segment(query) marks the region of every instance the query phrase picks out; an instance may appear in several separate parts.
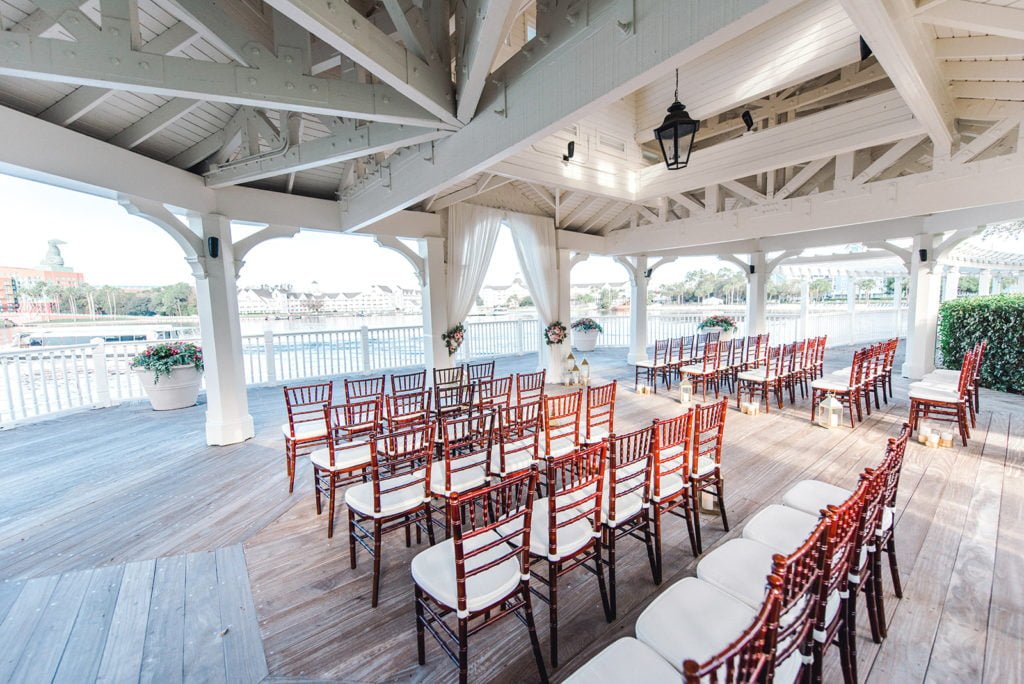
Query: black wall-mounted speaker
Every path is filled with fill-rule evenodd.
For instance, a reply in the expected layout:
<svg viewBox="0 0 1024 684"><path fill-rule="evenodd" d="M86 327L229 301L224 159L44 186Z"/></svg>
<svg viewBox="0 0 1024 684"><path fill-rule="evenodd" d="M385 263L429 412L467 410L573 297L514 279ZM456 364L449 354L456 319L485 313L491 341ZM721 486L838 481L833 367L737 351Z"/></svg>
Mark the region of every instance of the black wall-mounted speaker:
<svg viewBox="0 0 1024 684"><path fill-rule="evenodd" d="M207 255L211 258L215 259L219 257L219 238L215 237L209 237L207 241Z"/></svg>

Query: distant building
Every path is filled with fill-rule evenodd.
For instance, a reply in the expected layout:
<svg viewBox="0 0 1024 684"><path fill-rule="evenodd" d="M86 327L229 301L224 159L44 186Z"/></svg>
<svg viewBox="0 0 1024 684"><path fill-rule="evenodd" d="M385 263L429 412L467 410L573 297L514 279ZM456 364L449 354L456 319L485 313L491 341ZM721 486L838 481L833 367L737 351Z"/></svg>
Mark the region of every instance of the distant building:
<svg viewBox="0 0 1024 684"><path fill-rule="evenodd" d="M48 298L27 300L24 292L31 286L38 282L65 287L77 286L84 283L84 274L77 272L65 265L59 247L63 242L59 240L49 240L49 250L38 268L32 268L12 266L0 266L0 312L14 312L30 307L38 311L49 312L56 308L56 303Z"/></svg>
<svg viewBox="0 0 1024 684"><path fill-rule="evenodd" d="M483 307L490 309L509 306L512 299L511 306L516 307L521 299L531 296L529 291L524 282L518 276L509 285L484 285L481 289L479 295Z"/></svg>
<svg viewBox="0 0 1024 684"><path fill-rule="evenodd" d="M301 292L281 287L242 288L238 293L239 313L245 314L299 315L315 313L353 315L364 315L406 313L419 313L421 306L421 294L419 289L405 288L395 285L374 284L358 291L342 292L322 292L315 284L311 292Z"/></svg>

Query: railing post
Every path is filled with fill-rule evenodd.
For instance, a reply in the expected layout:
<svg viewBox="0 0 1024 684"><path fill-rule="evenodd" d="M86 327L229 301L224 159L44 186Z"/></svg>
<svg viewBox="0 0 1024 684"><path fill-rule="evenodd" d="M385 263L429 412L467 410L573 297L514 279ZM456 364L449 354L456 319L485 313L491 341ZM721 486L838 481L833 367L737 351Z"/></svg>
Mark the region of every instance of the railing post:
<svg viewBox="0 0 1024 684"><path fill-rule="evenodd" d="M101 338L93 338L90 342L94 345L92 353L92 361L95 383L95 395L94 408L101 408L113 406L109 385L105 344L105 340Z"/></svg>
<svg viewBox="0 0 1024 684"><path fill-rule="evenodd" d="M275 383L277 379L276 359L274 345L273 334L272 330L264 330L264 351L265 355L266 381L270 383Z"/></svg>
<svg viewBox="0 0 1024 684"><path fill-rule="evenodd" d="M361 361L362 359L362 370L367 371L371 370L370 359L370 353L368 327L364 324L360 329Z"/></svg>

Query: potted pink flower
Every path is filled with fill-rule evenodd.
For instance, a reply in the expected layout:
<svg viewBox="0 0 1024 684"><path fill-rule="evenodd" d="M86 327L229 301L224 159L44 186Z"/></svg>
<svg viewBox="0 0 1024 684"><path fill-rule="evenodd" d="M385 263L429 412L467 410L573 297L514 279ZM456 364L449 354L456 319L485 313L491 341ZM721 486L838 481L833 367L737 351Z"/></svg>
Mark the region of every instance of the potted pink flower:
<svg viewBox="0 0 1024 684"><path fill-rule="evenodd" d="M577 350L584 352L592 351L596 346L598 336L603 332L603 328L597 321L592 318L580 318L572 323L574 345Z"/></svg>
<svg viewBox="0 0 1024 684"><path fill-rule="evenodd" d="M141 353L133 358L131 364L154 410L171 410L191 406L196 403L201 384L204 366L202 350L199 346L188 342L167 342L149 346Z"/></svg>

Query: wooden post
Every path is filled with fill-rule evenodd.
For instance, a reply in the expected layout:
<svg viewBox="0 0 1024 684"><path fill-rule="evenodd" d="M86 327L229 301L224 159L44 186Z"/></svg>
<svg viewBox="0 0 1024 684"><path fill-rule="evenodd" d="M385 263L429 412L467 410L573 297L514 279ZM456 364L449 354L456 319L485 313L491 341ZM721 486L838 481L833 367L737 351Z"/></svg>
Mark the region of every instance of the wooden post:
<svg viewBox="0 0 1024 684"><path fill-rule="evenodd" d="M264 331L264 346L266 374L267 374L266 381L272 383L276 382L277 378L276 360L273 337L273 332L268 329Z"/></svg>
<svg viewBox="0 0 1024 684"><path fill-rule="evenodd" d="M361 367L363 371L371 371L369 342L368 327L364 324L360 330L361 363Z"/></svg>
<svg viewBox="0 0 1024 684"><path fill-rule="evenodd" d="M95 395L94 408L103 408L113 406L113 402L110 394L105 344L105 339L97 337L90 341L94 345L92 353L92 364L94 376Z"/></svg>

